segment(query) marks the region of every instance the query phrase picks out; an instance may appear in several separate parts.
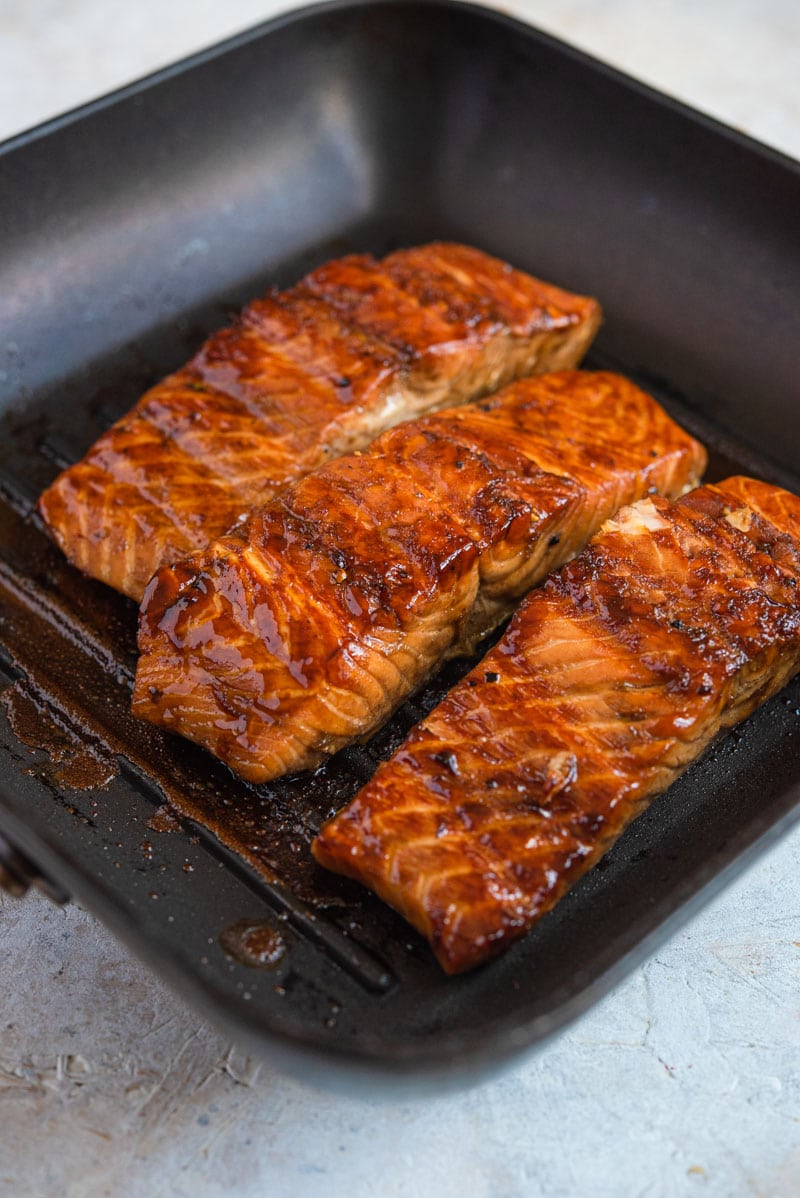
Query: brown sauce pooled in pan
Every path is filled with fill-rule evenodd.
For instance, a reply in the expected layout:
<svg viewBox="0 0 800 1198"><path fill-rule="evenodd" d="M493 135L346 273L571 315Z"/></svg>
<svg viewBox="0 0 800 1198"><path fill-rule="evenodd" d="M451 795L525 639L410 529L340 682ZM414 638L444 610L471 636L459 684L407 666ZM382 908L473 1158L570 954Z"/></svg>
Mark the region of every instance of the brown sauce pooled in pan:
<svg viewBox="0 0 800 1198"><path fill-rule="evenodd" d="M18 681L6 689L0 697L13 731L20 742L34 751L44 751L50 758L49 776L51 783L74 790L88 790L107 786L119 772L117 760L90 741L81 739L66 725L56 721L46 706L37 703L34 695Z"/></svg>

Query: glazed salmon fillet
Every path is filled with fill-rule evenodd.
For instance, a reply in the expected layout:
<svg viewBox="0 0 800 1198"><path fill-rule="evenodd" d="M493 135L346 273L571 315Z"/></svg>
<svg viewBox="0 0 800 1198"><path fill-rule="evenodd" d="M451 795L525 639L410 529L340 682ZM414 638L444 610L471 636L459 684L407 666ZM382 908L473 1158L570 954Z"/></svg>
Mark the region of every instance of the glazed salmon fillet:
<svg viewBox="0 0 800 1198"><path fill-rule="evenodd" d="M506 617L530 587L578 551L614 510L652 490L677 495L701 477L705 451L646 394L617 374L567 371L518 381L487 400L409 422L385 433L361 454L345 456L293 483L231 536L156 574L146 590L141 609L134 712L204 745L247 779L257 782L316 766L326 756L374 731L447 657L467 650Z"/></svg>
<svg viewBox="0 0 800 1198"><path fill-rule="evenodd" d="M800 498L764 483L739 477L698 489L674 503L652 496L620 511L581 554L523 602L500 642L423 722L353 801L324 826L312 849L319 862L370 887L426 935L446 972L470 969L524 934L614 842L624 828L700 754L719 731L738 722L783 687L800 668Z"/></svg>
<svg viewBox="0 0 800 1198"><path fill-rule="evenodd" d="M522 375L577 365L601 321L598 303L539 281L478 250L455 244L438 243L394 253L379 261L367 255L352 256L321 266L289 291L270 294L248 305L234 325L213 335L187 365L146 393L133 409L96 442L81 461L62 473L40 499L39 510L54 538L69 559L83 571L138 600L157 566L206 545L286 484L330 458L368 444L380 431L420 413L476 398Z"/></svg>

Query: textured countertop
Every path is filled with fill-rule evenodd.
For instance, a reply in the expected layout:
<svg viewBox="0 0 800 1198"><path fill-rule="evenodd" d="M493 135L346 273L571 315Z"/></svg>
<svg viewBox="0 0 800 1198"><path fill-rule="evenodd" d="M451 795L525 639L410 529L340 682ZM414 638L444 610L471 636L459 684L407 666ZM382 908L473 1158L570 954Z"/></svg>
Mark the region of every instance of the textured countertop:
<svg viewBox="0 0 800 1198"><path fill-rule="evenodd" d="M437 1198L675 1198L679 1196L793 1198L800 1194L800 884L796 867L800 832L790 835L604 1001L539 1053L522 1060L499 1080L451 1096L391 1101L327 1093L250 1059L187 1009L91 917L73 905L59 910L34 894L21 903L0 897L0 1193L11 1198L209 1198L213 1196ZM515 0L500 6L795 156L800 158L800 7L795 0L653 0ZM103 0L0 0L0 138L16 132L290 6L262 0L143 0L125 5Z"/></svg>

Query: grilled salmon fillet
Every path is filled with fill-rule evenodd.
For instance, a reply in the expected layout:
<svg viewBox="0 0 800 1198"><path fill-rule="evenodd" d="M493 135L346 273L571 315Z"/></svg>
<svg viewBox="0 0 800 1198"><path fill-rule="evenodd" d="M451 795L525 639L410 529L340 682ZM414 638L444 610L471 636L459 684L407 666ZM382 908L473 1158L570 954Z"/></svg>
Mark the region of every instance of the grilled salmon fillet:
<svg viewBox="0 0 800 1198"><path fill-rule="evenodd" d="M699 756L719 730L735 724L783 686L800 667L800 498L747 477L700 488L673 503L651 496L617 513L582 554L526 599L496 647L411 734L362 792L323 828L312 849L323 866L363 881L427 936L443 968L452 974L477 965L525 933L610 846L629 822Z"/></svg>
<svg viewBox="0 0 800 1198"><path fill-rule="evenodd" d="M422 412L473 399L525 374L577 365L601 320L598 303L539 281L478 250L459 245L439 243L396 252L379 261L367 255L352 256L321 266L289 291L270 294L248 305L234 325L213 335L186 366L147 392L133 409L94 444L82 460L62 473L40 499L39 510L57 543L76 567L138 600L156 567L202 546L229 530L243 514L327 459L366 445L382 430Z"/></svg>
<svg viewBox="0 0 800 1198"><path fill-rule="evenodd" d="M353 740L366 738L449 656L466 650L510 613L527 590L580 549L610 514L651 490L678 495L702 474L706 453L650 397L622 377L608 373L562 372L515 382L490 399L406 423L383 434L363 453L343 457L297 481L252 515L245 526L201 552L158 572L146 589L141 609L134 712L207 746L241 775L257 783L312 766Z"/></svg>

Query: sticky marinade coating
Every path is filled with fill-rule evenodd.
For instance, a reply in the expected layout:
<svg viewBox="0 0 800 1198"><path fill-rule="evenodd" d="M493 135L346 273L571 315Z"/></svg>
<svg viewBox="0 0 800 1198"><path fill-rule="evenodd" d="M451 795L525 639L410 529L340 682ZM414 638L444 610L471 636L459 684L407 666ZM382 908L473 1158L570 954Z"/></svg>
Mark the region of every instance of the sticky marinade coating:
<svg viewBox="0 0 800 1198"><path fill-rule="evenodd" d="M467 650L511 612L526 591L577 551L617 508L652 489L674 495L698 481L706 454L649 396L620 376L602 372L562 372L516 382L491 398L402 425L382 435L364 453L345 456L295 482L253 515L237 533L180 562L158 571L142 602L134 712L205 746L246 778L258 782L317 765L325 756L374 731L448 656Z"/></svg>
<svg viewBox="0 0 800 1198"><path fill-rule="evenodd" d="M330 458L363 446L385 428L419 413L478 397L521 375L578 364L601 320L598 303L537 280L480 251L455 244L437 243L397 252L379 261L368 255L353 255L320 267L287 292L273 292L247 306L235 324L213 335L185 367L155 386L74 465L62 473L40 499L39 509L58 545L80 569L138 600L156 568L210 542L282 486Z"/></svg>
<svg viewBox="0 0 800 1198"><path fill-rule="evenodd" d="M580 555L525 601L497 646L413 732L361 793L323 828L312 849L322 865L363 881L427 936L444 970L455 973L477 965L525 933L611 845L625 827L701 753L718 731L738 722L787 683L800 667L800 498L755 480L739 477L696 490L673 504L653 496L619 512Z"/></svg>

